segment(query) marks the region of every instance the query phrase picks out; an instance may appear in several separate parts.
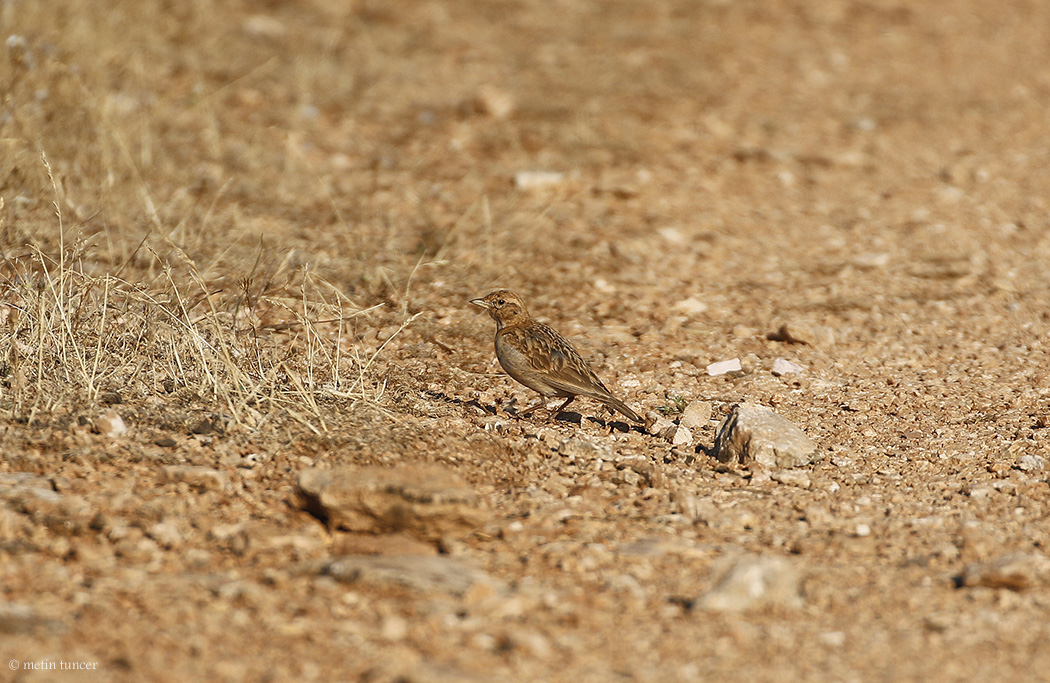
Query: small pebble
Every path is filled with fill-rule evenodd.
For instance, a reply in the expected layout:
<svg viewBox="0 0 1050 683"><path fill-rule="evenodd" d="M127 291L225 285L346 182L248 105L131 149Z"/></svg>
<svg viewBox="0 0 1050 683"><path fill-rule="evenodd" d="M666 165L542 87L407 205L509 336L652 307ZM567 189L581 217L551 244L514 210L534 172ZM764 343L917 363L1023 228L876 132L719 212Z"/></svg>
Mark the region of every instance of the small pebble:
<svg viewBox="0 0 1050 683"><path fill-rule="evenodd" d="M698 315L707 310L707 304L696 297L690 297L676 303L672 308L676 311L689 316L693 316Z"/></svg>
<svg viewBox="0 0 1050 683"><path fill-rule="evenodd" d="M508 92L487 84L479 89L473 101L473 109L478 113L500 119L505 119L514 111L515 103L513 96Z"/></svg>
<svg viewBox="0 0 1050 683"><path fill-rule="evenodd" d="M734 372L738 372L742 370L741 361L737 358L721 361L710 364L705 368L709 376L718 376Z"/></svg>
<svg viewBox="0 0 1050 683"><path fill-rule="evenodd" d="M666 417L655 411L649 411L646 416L647 432L652 435L664 437L665 435L671 433L671 429L675 427L674 423Z"/></svg>
<svg viewBox="0 0 1050 683"><path fill-rule="evenodd" d="M122 417L114 410L110 409L92 422L92 430L101 435L110 438L117 438L126 436L128 429Z"/></svg>
<svg viewBox="0 0 1050 683"><path fill-rule="evenodd" d="M776 333L769 335L771 339L784 342L809 345L816 347L829 347L835 344L834 332L830 329L825 327L794 322L783 324Z"/></svg>
<svg viewBox="0 0 1050 683"><path fill-rule="evenodd" d="M692 435L690 431L686 426L678 425L669 439L673 446L686 446L692 444Z"/></svg>
<svg viewBox="0 0 1050 683"><path fill-rule="evenodd" d="M772 371L773 376L781 376L791 374L799 374L804 372L805 368L798 364L782 358L776 358L773 364Z"/></svg>
<svg viewBox="0 0 1050 683"><path fill-rule="evenodd" d="M221 491L226 487L227 481L226 475L221 471L200 466L178 465L164 467L161 471L158 478L160 485L175 482L184 483L192 488L202 491L206 490Z"/></svg>
<svg viewBox="0 0 1050 683"><path fill-rule="evenodd" d="M679 424L691 430L695 430L704 426L710 421L713 409L711 403L706 401L696 401L688 404L684 410L679 420Z"/></svg>
<svg viewBox="0 0 1050 683"><path fill-rule="evenodd" d="M565 174L560 172L548 171L522 171L514 174L514 184L516 188L520 190L533 190L548 187L562 183L565 179Z"/></svg>
<svg viewBox="0 0 1050 683"><path fill-rule="evenodd" d="M794 469L777 470L770 473L770 478L779 483L805 489L811 488L811 480L808 472L804 470Z"/></svg>

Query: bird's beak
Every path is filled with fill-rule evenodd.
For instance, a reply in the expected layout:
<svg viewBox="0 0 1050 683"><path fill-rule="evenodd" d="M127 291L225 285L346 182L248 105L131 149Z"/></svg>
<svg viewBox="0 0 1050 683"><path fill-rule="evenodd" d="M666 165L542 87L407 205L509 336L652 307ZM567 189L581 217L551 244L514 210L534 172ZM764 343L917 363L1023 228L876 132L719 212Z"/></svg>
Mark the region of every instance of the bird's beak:
<svg viewBox="0 0 1050 683"><path fill-rule="evenodd" d="M473 299L468 302L485 309L489 309L490 307L489 303L481 298L476 298L478 299Z"/></svg>

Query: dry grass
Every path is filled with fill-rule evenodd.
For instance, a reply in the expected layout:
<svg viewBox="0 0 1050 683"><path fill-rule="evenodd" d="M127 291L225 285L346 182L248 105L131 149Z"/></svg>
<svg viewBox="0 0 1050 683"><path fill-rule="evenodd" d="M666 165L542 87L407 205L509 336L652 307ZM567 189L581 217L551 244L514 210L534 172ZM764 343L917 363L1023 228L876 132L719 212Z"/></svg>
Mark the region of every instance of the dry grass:
<svg viewBox="0 0 1050 683"><path fill-rule="evenodd" d="M112 13L75 1L69 7L71 21L58 36L50 14L26 4L3 4L3 24L19 32L4 36L6 59L0 60L0 267L2 384L0 407L9 417L32 422L121 397L127 403L189 390L207 407L253 428L276 414L290 417L312 432L325 433L332 409L365 403L383 410L385 384L381 354L391 336L377 339L377 329L403 329L412 319L406 300L417 259L387 227L355 219L355 207L338 202L331 178L319 175L301 133L275 131L253 102L263 83L276 83L275 97L303 66L273 64L262 38L245 28L233 42L215 44L213 72L192 61L171 63L161 46L150 46L131 59L107 60L104 46L138 24L156 26L173 18L151 4ZM310 235L297 240L296 229L315 222L335 224L331 254L309 249ZM288 92L284 103L271 103L271 114L308 106L301 93ZM304 60L323 60L331 46L323 40L303 48ZM360 87L352 74L329 84L329 92ZM190 12L186 28L205 19ZM158 84L157 72L171 76Z"/></svg>
<svg viewBox="0 0 1050 683"><path fill-rule="evenodd" d="M242 424L253 426L266 414L286 413L317 433L327 430L320 400L331 397L379 404L383 389L375 361L381 347L368 356L354 340L354 320L373 311L359 307L337 289L308 270L281 264L260 283L249 274L232 288L204 279L196 263L174 245L167 244L177 259L166 259L144 244L158 277L148 282L126 280L117 273L89 274L84 258L91 241L78 234L68 246L63 236L62 212L56 209L54 228L61 248L51 255L31 245L3 256L3 334L0 340L4 377L3 408L14 417L28 420L89 405L117 392L123 400L140 400L186 388Z"/></svg>

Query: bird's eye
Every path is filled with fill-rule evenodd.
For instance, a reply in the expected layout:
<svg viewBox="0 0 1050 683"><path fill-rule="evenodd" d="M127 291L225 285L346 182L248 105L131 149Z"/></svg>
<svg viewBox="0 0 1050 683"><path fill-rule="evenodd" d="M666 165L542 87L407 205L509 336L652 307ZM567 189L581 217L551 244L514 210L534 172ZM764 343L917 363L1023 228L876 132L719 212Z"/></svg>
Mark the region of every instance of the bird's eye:
<svg viewBox="0 0 1050 683"><path fill-rule="evenodd" d="M497 299L496 303L498 306L502 306L506 304L505 300L503 299Z"/></svg>

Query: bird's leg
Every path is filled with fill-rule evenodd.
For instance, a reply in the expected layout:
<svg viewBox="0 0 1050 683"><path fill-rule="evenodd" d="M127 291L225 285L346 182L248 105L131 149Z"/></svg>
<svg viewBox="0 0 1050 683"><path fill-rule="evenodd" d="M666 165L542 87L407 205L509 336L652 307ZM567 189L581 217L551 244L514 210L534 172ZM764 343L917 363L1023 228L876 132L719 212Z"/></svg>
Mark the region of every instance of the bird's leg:
<svg viewBox="0 0 1050 683"><path fill-rule="evenodd" d="M551 413L551 418L555 417L561 413L576 397L572 395L566 399L564 403L559 406L556 410Z"/></svg>
<svg viewBox="0 0 1050 683"><path fill-rule="evenodd" d="M541 397L540 401L534 405L530 407L519 413L518 412L518 417L524 417L528 415L537 410L546 406L546 397Z"/></svg>

